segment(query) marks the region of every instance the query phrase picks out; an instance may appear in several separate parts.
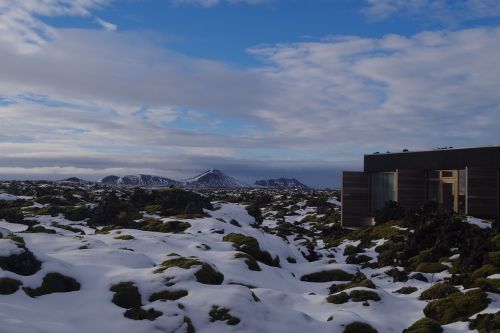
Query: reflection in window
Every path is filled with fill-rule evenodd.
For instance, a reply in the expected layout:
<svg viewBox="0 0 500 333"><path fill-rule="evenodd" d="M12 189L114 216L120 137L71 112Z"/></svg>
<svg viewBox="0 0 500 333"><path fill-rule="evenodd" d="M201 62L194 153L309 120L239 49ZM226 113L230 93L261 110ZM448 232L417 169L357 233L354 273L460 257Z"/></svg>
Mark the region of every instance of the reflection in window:
<svg viewBox="0 0 500 333"><path fill-rule="evenodd" d="M384 206L387 201L395 201L394 178L394 172L388 173L372 173L372 211L376 211L380 209Z"/></svg>

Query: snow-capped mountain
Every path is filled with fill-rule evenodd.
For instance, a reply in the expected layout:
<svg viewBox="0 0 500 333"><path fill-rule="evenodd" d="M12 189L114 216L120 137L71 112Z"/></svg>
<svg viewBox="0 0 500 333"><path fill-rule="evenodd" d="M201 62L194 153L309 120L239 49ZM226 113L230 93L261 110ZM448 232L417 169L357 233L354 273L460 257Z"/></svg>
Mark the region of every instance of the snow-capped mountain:
<svg viewBox="0 0 500 333"><path fill-rule="evenodd" d="M286 178L279 178L277 179L259 180L255 182L255 185L261 186L269 188L288 189L308 189L309 187L305 185L296 179L294 178L290 179Z"/></svg>
<svg viewBox="0 0 500 333"><path fill-rule="evenodd" d="M222 172L221 170L211 169L195 177L184 180L180 183L187 187L202 188L226 188L224 189L233 188L247 188L251 187L251 186L241 181L227 175Z"/></svg>
<svg viewBox="0 0 500 333"><path fill-rule="evenodd" d="M137 186L178 186L179 182L171 179L159 176L151 175L140 174L138 175L128 175L121 177L111 175L103 178L99 181L102 183L112 185Z"/></svg>

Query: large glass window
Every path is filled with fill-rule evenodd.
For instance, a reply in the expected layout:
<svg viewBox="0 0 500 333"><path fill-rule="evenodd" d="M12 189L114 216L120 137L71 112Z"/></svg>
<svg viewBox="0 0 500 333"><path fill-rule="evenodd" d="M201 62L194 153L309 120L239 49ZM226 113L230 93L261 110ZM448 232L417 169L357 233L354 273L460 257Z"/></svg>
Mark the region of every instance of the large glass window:
<svg viewBox="0 0 500 333"><path fill-rule="evenodd" d="M380 209L384 206L387 201L395 201L395 193L394 172L388 172L386 173L372 173L372 182L371 186L372 190L372 212Z"/></svg>
<svg viewBox="0 0 500 333"><path fill-rule="evenodd" d="M465 201L466 183L465 170L429 170L427 173L427 200L436 200L445 207L460 213L465 213Z"/></svg>

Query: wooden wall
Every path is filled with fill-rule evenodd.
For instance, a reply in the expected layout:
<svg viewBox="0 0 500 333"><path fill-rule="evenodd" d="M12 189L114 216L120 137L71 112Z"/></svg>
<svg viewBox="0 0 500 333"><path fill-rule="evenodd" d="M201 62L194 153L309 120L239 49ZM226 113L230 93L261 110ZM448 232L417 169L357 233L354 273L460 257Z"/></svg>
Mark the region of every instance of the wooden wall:
<svg viewBox="0 0 500 333"><path fill-rule="evenodd" d="M396 175L396 190L397 188L396 198L399 204L404 208L417 209L421 207L426 202L426 175L425 171L419 170L397 170Z"/></svg>
<svg viewBox="0 0 500 333"><path fill-rule="evenodd" d="M498 192L498 169L488 168L471 168L467 167L467 214L473 216L483 218L497 218L498 216L499 203Z"/></svg>
<svg viewBox="0 0 500 333"><path fill-rule="evenodd" d="M342 227L359 227L371 225L370 210L370 174L361 172L343 172L342 179Z"/></svg>

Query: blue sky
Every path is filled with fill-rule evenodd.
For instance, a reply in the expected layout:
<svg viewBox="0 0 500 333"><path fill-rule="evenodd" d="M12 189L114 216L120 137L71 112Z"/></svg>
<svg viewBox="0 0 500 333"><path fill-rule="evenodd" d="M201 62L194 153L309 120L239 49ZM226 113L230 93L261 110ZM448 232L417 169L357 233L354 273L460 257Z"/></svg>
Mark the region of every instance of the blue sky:
<svg viewBox="0 0 500 333"><path fill-rule="evenodd" d="M8 0L0 4L0 78L0 178L58 178L75 175L94 180L107 174L150 173L181 179L211 168L219 168L248 182L267 177L297 177L314 187L338 186L340 170L361 168L362 154L377 151L499 144L497 130L500 117L500 59L500 3L495 0L82 0L28 0L23 2Z"/></svg>

